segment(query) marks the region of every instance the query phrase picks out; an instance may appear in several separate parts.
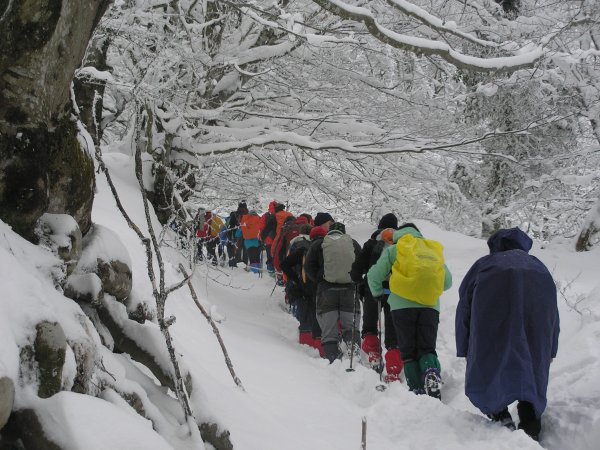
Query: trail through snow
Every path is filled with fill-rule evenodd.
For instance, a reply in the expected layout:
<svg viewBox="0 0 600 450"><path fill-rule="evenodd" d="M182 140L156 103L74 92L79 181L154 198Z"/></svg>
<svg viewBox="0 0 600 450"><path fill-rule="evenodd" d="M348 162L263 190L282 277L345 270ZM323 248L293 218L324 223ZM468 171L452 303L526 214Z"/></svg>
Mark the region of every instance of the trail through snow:
<svg viewBox="0 0 600 450"><path fill-rule="evenodd" d="M438 338L438 350L443 372L443 402L409 393L405 385L396 383L384 392L374 390L380 377L373 371L359 365L354 373L347 373L348 360L331 364L319 358L316 350L297 345L297 322L286 310L282 288L277 287L271 297L274 281L268 276L260 278L239 268L233 269L198 266L193 277L194 287L206 309L224 317L219 327L235 368L245 387L245 393L233 383L213 331L193 302L186 287L174 292L167 301L167 315L173 314L178 319L171 329L176 339L176 347L193 376L196 388L192 397L194 412L200 418L212 418L229 429L236 450L343 450L360 448L362 416L368 418L367 449L532 449L540 446L520 431L513 432L491 423L472 406L464 394L464 360L455 357L454 314L458 298L457 290L464 275L475 260L487 253L485 241L442 230L427 222L415 221L425 236L442 242L454 282L453 287L443 295ZM549 267L558 285L561 332L558 355L551 368L547 410L543 418L542 446L549 449L597 449L600 438L600 383L596 380L600 369L600 280L600 250L578 255L565 244L542 250L536 243L532 252ZM132 256L135 295L150 297L144 251L137 238L118 214L103 179L99 179L93 221L109 227L119 235ZM138 224L144 223L139 193L133 181L131 160L123 154L107 154L105 158L127 210ZM174 249L165 249L168 284L182 279L175 267L186 261ZM348 231L359 243L363 244L373 230L371 224L348 226ZM510 409L516 419L515 405Z"/></svg>
<svg viewBox="0 0 600 450"><path fill-rule="evenodd" d="M488 251L484 241L441 230L425 222L417 222L425 236L439 240L445 244L447 261L454 277L454 287L443 296L438 347L444 378L443 405L432 398L410 394L404 384L394 383L384 393L374 390L379 380L376 372L359 365L355 373L347 373L348 360L330 365L318 357L317 351L297 344L297 321L286 311L282 288L277 287L272 295L273 280L267 276L261 279L240 269L208 269L202 266L193 280L201 298L226 317L220 328L236 369L246 388L246 394L234 387L215 341L206 323L191 301L184 296L169 301L169 310L178 317L174 331L185 360L202 385L207 407L230 429L234 443L242 449L340 449L359 448L361 437L361 417L366 415L368 423L367 449L425 448L464 449L540 448L521 431L512 432L491 423L472 406L464 395L464 360L455 357L454 330L454 312L458 299L457 288L470 265ZM594 448L599 421L600 390L593 374L597 372L600 359L595 345L599 331L597 312L582 316L569 309L561 297L560 305L563 328L559 355L552 368L548 408L543 420L544 426L542 445L548 448ZM585 292L589 283L595 282L588 268L597 262L597 256L568 254L561 251L533 251L557 274L563 285L579 274L577 286ZM371 234L370 226L349 227L349 232L361 243ZM511 410L516 419L515 405Z"/></svg>

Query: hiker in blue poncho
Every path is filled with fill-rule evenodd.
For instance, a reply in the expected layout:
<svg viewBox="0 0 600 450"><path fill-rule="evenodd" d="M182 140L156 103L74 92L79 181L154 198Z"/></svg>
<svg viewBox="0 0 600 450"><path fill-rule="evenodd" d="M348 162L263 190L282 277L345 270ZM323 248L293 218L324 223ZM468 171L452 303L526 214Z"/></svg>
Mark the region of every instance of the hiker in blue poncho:
<svg viewBox="0 0 600 450"><path fill-rule="evenodd" d="M465 393L472 403L493 420L501 423L511 429L516 429L507 406L518 400L519 428L538 441L541 428L541 416L545 408L550 363L557 353L559 329L556 289L552 276L542 262L527 253L532 248L532 240L518 228L500 230L488 239L490 254L479 259L467 273L459 289L460 298L455 319L457 356L467 358Z"/></svg>

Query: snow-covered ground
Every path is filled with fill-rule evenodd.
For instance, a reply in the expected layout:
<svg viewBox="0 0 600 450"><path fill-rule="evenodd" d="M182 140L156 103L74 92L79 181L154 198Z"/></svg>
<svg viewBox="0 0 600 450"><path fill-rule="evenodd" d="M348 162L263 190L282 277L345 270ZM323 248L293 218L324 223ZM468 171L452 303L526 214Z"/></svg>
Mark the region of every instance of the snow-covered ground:
<svg viewBox="0 0 600 450"><path fill-rule="evenodd" d="M455 357L454 314L458 298L457 290L463 276L474 261L488 252L485 241L442 230L430 223L415 221L426 236L444 243L447 263L454 277L454 286L443 295L438 342L438 351L443 370L443 402L409 393L404 384L396 383L383 392L375 390L379 377L375 372L358 364L356 372L347 373L348 360L330 365L312 349L297 344L297 323L284 304L282 288L277 287L271 296L274 282L268 276L260 278L239 268L233 269L198 266L192 281L200 300L215 318L222 319L218 325L236 371L244 386L245 392L234 384L212 330L193 302L186 287L172 294L167 301L167 315L176 315L177 321L172 327L176 348L193 377L196 390L192 397L192 406L197 417L211 418L229 429L235 448L243 450L347 449L360 448L362 416L367 418L367 449L523 449L543 447L551 449L597 449L600 441L600 329L600 251L578 254L565 244L542 249L536 244L532 252L550 268L558 285L561 332L558 355L551 367L548 407L544 416L541 444L537 444L520 431L512 432L491 423L472 406L463 393L465 361ZM64 427L77 437L75 448L109 448L113 449L182 447L179 441L160 438L149 426L126 414L112 416L119 404L69 397L71 393L62 393L44 402L46 410L67 402L74 411ZM103 177L99 175L93 220L115 231L129 252L134 270L134 296L150 299L151 291L147 280L144 250L115 207ZM143 212L129 157L122 154L107 154L106 160L123 201L132 217L139 224L144 224ZM173 249L164 249L169 283L181 278L175 267L186 260ZM348 227L348 232L362 244L372 232L373 225L361 224ZM13 262L9 250L0 253L0 263L7 269ZM12 362L9 367L14 376L16 355L4 355ZM19 274L11 283L28 282L25 275ZM79 415L77 409L94 413ZM0 333L3 337L7 330L0 326ZM121 409L132 412L124 403Z"/></svg>
<svg viewBox="0 0 600 450"><path fill-rule="evenodd" d="M376 373L362 366L352 373L347 373L348 361L329 364L318 357L317 352L297 344L297 321L286 311L281 287L270 296L273 285L271 278L260 279L241 270L209 271L208 275L226 286L208 280L199 273L194 281L204 301L217 306L218 312L227 318L220 327L236 369L246 388L246 394L235 388L223 363L223 359L207 325L190 300L180 297L169 304L169 310L179 318L174 330L186 360L202 381L207 405L230 429L235 443L240 449L340 449L359 448L361 437L361 417L367 417L367 449L445 448L469 449L538 448L523 432L512 432L491 423L472 406L464 394L464 360L455 357L454 314L458 299L457 288L470 265L488 251L484 241L441 230L431 224L416 221L424 234L445 243L447 262L454 275L454 287L443 296L438 346L444 376L443 405L431 398L410 394L405 385L397 383L384 392L374 390L379 381ZM565 286L576 279L565 293L574 302L579 294L593 294L578 305L583 315L569 308L563 297L559 299L562 324L559 355L552 366L548 408L543 420L542 447L557 449L595 449L600 435L600 387L596 375L600 367L598 344L600 335L600 315L597 272L600 267L598 252L581 255L564 249L542 250L536 248L533 252L550 267L560 285ZM349 227L349 232L362 243L371 234L371 225Z"/></svg>

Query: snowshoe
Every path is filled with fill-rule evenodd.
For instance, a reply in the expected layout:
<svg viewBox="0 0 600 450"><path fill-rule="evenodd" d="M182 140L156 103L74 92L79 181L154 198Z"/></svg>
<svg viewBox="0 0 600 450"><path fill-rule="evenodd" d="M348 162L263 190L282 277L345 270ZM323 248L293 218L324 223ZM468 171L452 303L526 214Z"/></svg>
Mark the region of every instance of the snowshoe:
<svg viewBox="0 0 600 450"><path fill-rule="evenodd" d="M435 368L428 368L425 372L423 377L424 387L425 393L430 396L441 400L441 386L442 382L440 373L439 369Z"/></svg>
<svg viewBox="0 0 600 450"><path fill-rule="evenodd" d="M516 427L511 415L506 407L504 410L498 413L489 416L492 421L498 423L512 431L516 431Z"/></svg>

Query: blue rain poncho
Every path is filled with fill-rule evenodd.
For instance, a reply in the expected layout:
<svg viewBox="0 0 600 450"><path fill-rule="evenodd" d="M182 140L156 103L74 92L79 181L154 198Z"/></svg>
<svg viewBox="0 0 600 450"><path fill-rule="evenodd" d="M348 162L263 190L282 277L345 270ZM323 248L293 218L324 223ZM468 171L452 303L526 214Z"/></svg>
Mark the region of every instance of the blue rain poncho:
<svg viewBox="0 0 600 450"><path fill-rule="evenodd" d="M488 241L490 254L479 259L467 273L459 289L460 298L457 308L455 325L456 333L457 356L467 358L465 393L472 403L485 414L495 414L516 400L527 401L533 404L538 418L545 409L550 362L557 354L559 327L556 289L552 276L542 262L527 253L532 247L532 240L519 228L498 231Z"/></svg>

